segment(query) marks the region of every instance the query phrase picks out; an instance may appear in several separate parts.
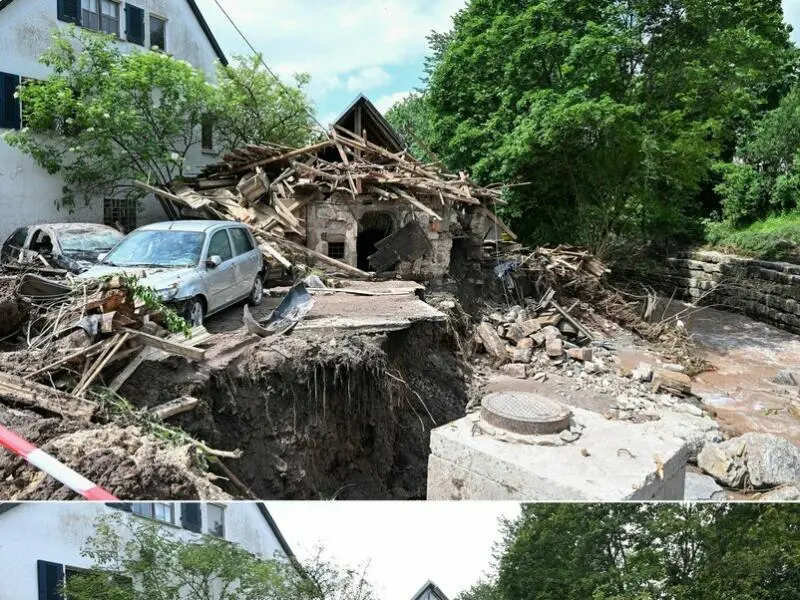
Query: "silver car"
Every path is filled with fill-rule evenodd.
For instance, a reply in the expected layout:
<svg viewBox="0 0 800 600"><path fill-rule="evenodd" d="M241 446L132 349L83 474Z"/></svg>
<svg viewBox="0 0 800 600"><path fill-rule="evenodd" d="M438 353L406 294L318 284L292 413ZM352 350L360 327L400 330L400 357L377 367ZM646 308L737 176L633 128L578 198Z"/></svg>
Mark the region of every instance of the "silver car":
<svg viewBox="0 0 800 600"><path fill-rule="evenodd" d="M196 221L189 220L157 223L142 227L132 232L103 257L98 265L81 274L80 278L98 278L117 273L139 276L139 283L155 290L164 302L176 305L180 313L194 326L201 325L205 317L243 300L252 305L258 305L263 297L263 258L252 235L247 227L239 223L223 221Z"/></svg>

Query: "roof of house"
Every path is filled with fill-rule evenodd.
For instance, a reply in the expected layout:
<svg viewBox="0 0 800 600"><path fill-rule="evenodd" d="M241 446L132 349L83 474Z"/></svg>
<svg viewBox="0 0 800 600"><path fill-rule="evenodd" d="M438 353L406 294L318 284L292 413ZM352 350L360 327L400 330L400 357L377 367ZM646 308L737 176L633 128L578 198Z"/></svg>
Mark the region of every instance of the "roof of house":
<svg viewBox="0 0 800 600"><path fill-rule="evenodd" d="M381 146L393 152L400 152L406 148L406 144L402 138L392 127L369 99L363 94L359 94L355 99L342 113L335 121L335 125L361 136L363 131L355 131L356 125L356 114L360 112L361 124L360 129L366 130L368 140Z"/></svg>
<svg viewBox="0 0 800 600"><path fill-rule="evenodd" d="M296 561L295 555L279 528L274 519L263 502L257 502L256 504L260 513L267 523L268 527L271 529L283 551L290 560ZM0 515L24 504L19 502L0 502Z"/></svg>
<svg viewBox="0 0 800 600"><path fill-rule="evenodd" d="M430 591L432 592L433 596L441 600L449 600L442 590L431 581L425 583L421 589L413 596L411 600L418 600L422 597L425 592Z"/></svg>
<svg viewBox="0 0 800 600"><path fill-rule="evenodd" d="M196 18L200 26L216 54L222 64L227 66L228 62L226 57L209 26L195 0L187 0L190 9ZM0 0L0 11L10 4L15 0Z"/></svg>

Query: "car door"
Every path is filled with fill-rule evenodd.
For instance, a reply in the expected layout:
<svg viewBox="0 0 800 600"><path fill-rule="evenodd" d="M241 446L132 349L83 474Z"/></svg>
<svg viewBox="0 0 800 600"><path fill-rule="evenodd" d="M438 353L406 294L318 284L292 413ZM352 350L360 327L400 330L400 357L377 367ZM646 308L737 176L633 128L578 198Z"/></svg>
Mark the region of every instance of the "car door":
<svg viewBox="0 0 800 600"><path fill-rule="evenodd" d="M234 227L229 230L233 245L234 254L236 255L238 288L240 298L246 297L250 293L255 278L261 270L260 251L256 248L251 236L245 228L239 227Z"/></svg>
<svg viewBox="0 0 800 600"><path fill-rule="evenodd" d="M209 291L208 304L208 312L213 312L236 300L236 266L229 236L226 229L219 229L211 235L207 252L207 260L216 255L222 259L222 263L215 268L207 267L207 278Z"/></svg>
<svg viewBox="0 0 800 600"><path fill-rule="evenodd" d="M0 252L0 262L5 263L12 262L16 262L20 260L22 251L25 247L25 243L28 237L29 227L21 227L14 231L4 243Z"/></svg>

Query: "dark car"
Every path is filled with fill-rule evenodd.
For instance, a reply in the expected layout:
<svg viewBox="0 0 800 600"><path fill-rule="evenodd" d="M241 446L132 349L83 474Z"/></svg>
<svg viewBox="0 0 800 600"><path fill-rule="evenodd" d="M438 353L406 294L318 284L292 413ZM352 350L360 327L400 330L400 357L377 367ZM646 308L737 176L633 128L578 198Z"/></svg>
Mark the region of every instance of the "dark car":
<svg viewBox="0 0 800 600"><path fill-rule="evenodd" d="M108 226L90 223L56 223L33 225L19 228L5 241L0 252L0 263L5 264L12 263L36 266L49 266L66 270L73 273L80 273L98 263L98 256L107 252L124 238L124 234Z"/></svg>

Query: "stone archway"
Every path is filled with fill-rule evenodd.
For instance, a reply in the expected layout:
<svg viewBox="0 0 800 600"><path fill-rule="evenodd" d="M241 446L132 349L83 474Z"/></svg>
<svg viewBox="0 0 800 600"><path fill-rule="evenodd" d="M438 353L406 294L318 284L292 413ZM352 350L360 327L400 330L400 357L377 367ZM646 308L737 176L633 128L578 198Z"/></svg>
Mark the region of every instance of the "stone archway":
<svg viewBox="0 0 800 600"><path fill-rule="evenodd" d="M357 267L362 270L367 271L371 271L372 269L369 263L368 257L377 251L376 243L393 233L394 229L394 221L390 213L383 211L369 211L364 214L359 221L359 230L357 238Z"/></svg>

